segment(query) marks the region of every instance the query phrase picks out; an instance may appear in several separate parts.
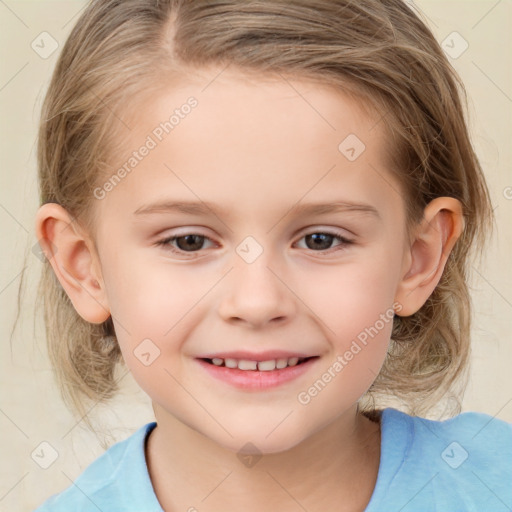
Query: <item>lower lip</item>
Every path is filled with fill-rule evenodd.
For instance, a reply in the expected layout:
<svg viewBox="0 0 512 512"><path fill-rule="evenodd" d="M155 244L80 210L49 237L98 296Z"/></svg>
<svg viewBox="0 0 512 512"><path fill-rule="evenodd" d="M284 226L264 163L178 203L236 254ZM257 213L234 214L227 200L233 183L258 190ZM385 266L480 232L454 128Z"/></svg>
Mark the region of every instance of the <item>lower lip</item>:
<svg viewBox="0 0 512 512"><path fill-rule="evenodd" d="M316 357L297 365L289 367L267 371L233 369L223 366L217 366L200 359L196 359L202 367L214 377L240 389L251 390L264 390L276 387L297 378L307 372L316 362L320 358Z"/></svg>

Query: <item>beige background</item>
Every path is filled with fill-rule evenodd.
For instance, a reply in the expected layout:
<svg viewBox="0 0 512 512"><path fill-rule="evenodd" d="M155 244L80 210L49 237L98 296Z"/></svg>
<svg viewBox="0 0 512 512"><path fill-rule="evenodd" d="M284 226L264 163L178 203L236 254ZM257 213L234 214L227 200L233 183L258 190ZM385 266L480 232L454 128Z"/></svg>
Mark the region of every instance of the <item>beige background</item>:
<svg viewBox="0 0 512 512"><path fill-rule="evenodd" d="M127 375L122 381L123 389L113 408L93 407L91 418L100 418L103 426L95 437L65 409L57 391L45 351L42 323L33 324L33 307L40 260L29 251L35 243L33 220L38 205L35 162L35 136L41 101L61 45L84 5L84 1L22 1L0 1L1 45L0 96L1 113L0 232L1 238L0 267L1 389L0 416L2 464L0 478L0 511L31 511L46 498L67 486L102 450L100 440L110 442L124 437L153 418L148 399ZM476 314L473 332L473 363L470 383L463 402L463 410L476 410L512 422L512 378L510 368L512 361L512 264L512 174L511 170L512 102L512 4L510 0L475 1L436 1L416 0L410 7L420 10L439 41L456 31L469 43L468 49L452 62L466 84L469 98L469 114L473 141L487 176L497 219L497 234L482 265L473 272L472 287ZM17 294L25 251L27 251L27 288L20 326L10 343L10 334L16 311ZM45 30L59 43L59 49L45 60L30 47ZM40 442L48 442L55 449L56 461L47 469L42 469L34 460L50 462L51 449Z"/></svg>

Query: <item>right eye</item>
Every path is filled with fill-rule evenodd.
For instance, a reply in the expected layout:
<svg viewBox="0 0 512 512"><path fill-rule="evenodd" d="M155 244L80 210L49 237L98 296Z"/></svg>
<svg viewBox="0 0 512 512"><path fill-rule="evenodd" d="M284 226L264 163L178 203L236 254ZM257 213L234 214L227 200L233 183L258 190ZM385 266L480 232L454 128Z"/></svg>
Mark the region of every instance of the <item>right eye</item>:
<svg viewBox="0 0 512 512"><path fill-rule="evenodd" d="M211 239L203 235L191 233L182 235L167 237L156 242L156 245L161 246L173 253L182 254L197 252L203 248L204 241L209 241L213 243Z"/></svg>

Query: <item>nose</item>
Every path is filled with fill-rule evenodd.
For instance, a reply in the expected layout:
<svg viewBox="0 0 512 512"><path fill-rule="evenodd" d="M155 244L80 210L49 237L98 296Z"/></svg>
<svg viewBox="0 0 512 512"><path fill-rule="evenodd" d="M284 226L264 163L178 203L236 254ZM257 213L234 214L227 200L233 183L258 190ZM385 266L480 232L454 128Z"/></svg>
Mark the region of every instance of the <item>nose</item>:
<svg viewBox="0 0 512 512"><path fill-rule="evenodd" d="M268 258L264 257L265 253L254 262L249 264L244 261L237 261L234 268L224 282L223 293L218 312L224 321L232 323L242 323L253 328L260 328L271 323L284 323L292 318L296 310L296 303L293 293L286 282L286 277L281 276L279 271L275 271Z"/></svg>

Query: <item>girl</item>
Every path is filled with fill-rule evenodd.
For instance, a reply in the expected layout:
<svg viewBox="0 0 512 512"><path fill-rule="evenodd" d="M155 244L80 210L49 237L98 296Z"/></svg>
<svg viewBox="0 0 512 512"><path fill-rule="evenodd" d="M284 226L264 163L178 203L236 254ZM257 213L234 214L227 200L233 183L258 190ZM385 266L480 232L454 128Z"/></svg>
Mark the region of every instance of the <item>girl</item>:
<svg viewBox="0 0 512 512"><path fill-rule="evenodd" d="M482 414L465 412L443 422L420 418L455 386L468 364L470 307L466 278L470 248L482 246L491 221L490 197L467 131L460 95L463 87L430 31L402 0L258 0L247 2L232 0L99 0L88 5L62 50L43 108L38 150L41 203L35 229L48 260L41 282L50 353L67 399L82 414L87 400L105 400L116 391L115 368L122 361L152 400L156 420L106 451L66 490L45 502L38 511L320 511L497 511L512 510L512 425ZM402 400L410 414L382 406L386 397Z"/></svg>

